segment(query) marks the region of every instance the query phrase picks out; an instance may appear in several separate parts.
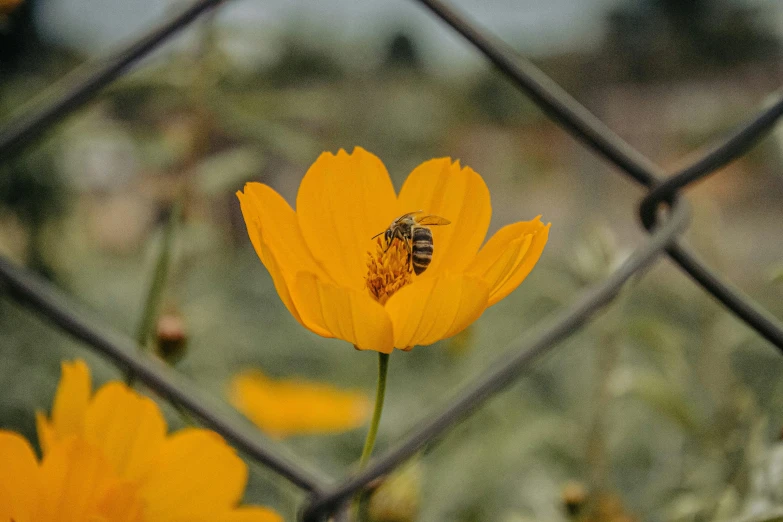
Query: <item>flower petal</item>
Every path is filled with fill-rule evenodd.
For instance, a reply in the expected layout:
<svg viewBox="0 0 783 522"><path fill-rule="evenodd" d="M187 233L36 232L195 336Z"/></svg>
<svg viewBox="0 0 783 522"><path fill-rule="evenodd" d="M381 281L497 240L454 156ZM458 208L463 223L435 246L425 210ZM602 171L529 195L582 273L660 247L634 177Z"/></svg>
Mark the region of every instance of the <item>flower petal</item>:
<svg viewBox="0 0 783 522"><path fill-rule="evenodd" d="M259 185L264 186L257 183L248 183L245 187L245 193L237 192L236 194L240 202L240 206L245 220L249 236L257 254L269 272L277 292L286 307L296 320L302 323L300 316L291 299L288 283L285 278L278 262L274 255L262 239L262 226L260 218L260 209L264 207L258 201L258 193L267 192L257 187ZM292 215L293 210L288 207ZM274 228L270 223L269 228Z"/></svg>
<svg viewBox="0 0 783 522"><path fill-rule="evenodd" d="M102 496L98 503L97 510L99 514L95 521L120 522L145 522L144 509L144 504L138 493L138 488L134 483L127 481L118 481L107 489Z"/></svg>
<svg viewBox="0 0 783 522"><path fill-rule="evenodd" d="M297 215L284 198L270 187L260 183L247 183L243 192L237 193L252 243L258 252L257 242L262 241L273 252L282 270L294 275L300 271L315 272L319 277L326 278L326 274L315 260L303 238Z"/></svg>
<svg viewBox="0 0 783 522"><path fill-rule="evenodd" d="M306 328L319 335L326 337L333 337L330 332L324 329L311 321L305 321L294 303L291 292L295 283L295 275L285 275L275 256L262 239L259 233L254 240L251 234L251 241L253 241L257 254L269 272L273 280L274 285L278 294L286 307L295 319Z"/></svg>
<svg viewBox="0 0 783 522"><path fill-rule="evenodd" d="M361 392L338 389L328 384L294 379L288 380L273 380L258 371L250 371L233 377L231 385L231 393L232 403L266 433L277 438L300 434L325 433L341 432L361 426L367 418L370 408L369 399Z"/></svg>
<svg viewBox="0 0 783 522"><path fill-rule="evenodd" d="M384 307L371 298L366 287L359 290L340 287L321 281L313 274L302 272L297 277L295 291L293 295L294 301L305 322L315 324L328 331L335 337L348 341L361 350L373 350L389 354L394 348L392 323Z"/></svg>
<svg viewBox="0 0 783 522"><path fill-rule="evenodd" d="M153 464L166 437L166 423L159 408L154 401L131 390L125 384L118 382L110 382L99 389L89 407L86 415L84 436L88 441L101 449L118 475L125 479L136 480L144 476Z"/></svg>
<svg viewBox="0 0 783 522"><path fill-rule="evenodd" d="M394 325L394 346L407 351L416 345L428 345L458 333L479 317L486 307L489 294L488 286L482 279L446 274L439 277L420 279L393 295L385 305Z"/></svg>
<svg viewBox="0 0 783 522"><path fill-rule="evenodd" d="M245 464L218 434L207 430L190 428L179 431L164 442L155 469L140 486L141 494L147 505L146 520L195 519L227 511L234 507L242 497L247 480L247 468Z"/></svg>
<svg viewBox="0 0 783 522"><path fill-rule="evenodd" d="M489 191L481 176L468 167L460 168L459 162L452 163L450 158L440 158L425 162L412 171L405 182L400 193L398 203L401 213L422 210L426 214L438 215L451 221L450 225L432 227L434 252L431 264L423 276L436 276L445 269L453 273L458 273L464 270L473 258L484 240L491 219L491 208Z"/></svg>
<svg viewBox="0 0 783 522"><path fill-rule="evenodd" d="M484 279L490 287L489 307L507 296L526 278L539 259L547 242L550 224L543 225L538 215L534 220L507 225L494 234L478 254L468 269L467 273Z"/></svg>
<svg viewBox="0 0 783 522"><path fill-rule="evenodd" d="M385 167L378 158L357 146L350 155L341 149L337 154L323 153L309 169L301 182L297 197L296 208L303 236L314 256L338 285L359 290L364 288L364 277L366 273L366 253L373 250L371 237L383 231L396 216L397 209L395 192Z"/></svg>
<svg viewBox="0 0 783 522"><path fill-rule="evenodd" d="M84 419L91 392L91 379L89 369L84 361L78 360L71 362L63 362L61 366L62 370L61 378L57 388L52 409L51 422L55 438L60 439L73 435L81 434L84 426ZM38 438L42 438L40 433Z"/></svg>
<svg viewBox="0 0 783 522"><path fill-rule="evenodd" d="M56 520L60 522L82 522L95 519L99 516L98 507L101 499L112 485L116 483L116 476L113 472L110 465L99 449L80 438L73 436L63 440L57 441L45 456L41 466L42 491L47 492L40 498L38 515L34 520Z"/></svg>
<svg viewBox="0 0 783 522"><path fill-rule="evenodd" d="M40 489L40 481L38 465L34 452L28 441L18 434L0 429L0 475L0 520L31 521L38 500Z"/></svg>

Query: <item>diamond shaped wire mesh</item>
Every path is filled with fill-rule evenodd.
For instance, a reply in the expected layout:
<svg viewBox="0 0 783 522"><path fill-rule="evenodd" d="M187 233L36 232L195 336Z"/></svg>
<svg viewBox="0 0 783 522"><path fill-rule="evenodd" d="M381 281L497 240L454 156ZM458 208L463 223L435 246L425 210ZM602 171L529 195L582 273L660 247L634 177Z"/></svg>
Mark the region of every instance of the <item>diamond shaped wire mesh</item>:
<svg viewBox="0 0 783 522"><path fill-rule="evenodd" d="M191 384L139 354L133 340L90 318L56 287L0 257L0 277L5 295L39 314L42 319L96 350L165 398L181 406L252 459L278 473L310 495L309 504L300 512L302 521L315 522L333 516L343 520L345 502L377 478L391 471L524 374L535 360L582 327L618 294L625 281L667 256L709 294L779 350L783 351L783 324L703 263L681 239L689 220L688 204L681 194L690 184L712 174L744 153L774 127L783 112L783 95L725 138L715 143L707 153L681 171L669 174L630 146L524 57L479 28L440 0L415 0L468 41L550 117L577 140L616 167L618 171L649 190L639 206L639 218L649 233L648 240L603 282L591 288L554 317L508 346L504 356L433 414L411 430L407 438L371 460L367 468L336 481L317 472L284 449L262 437L238 415L223 414L214 401ZM78 69L52 89L53 95L44 98L0 129L0 161L6 161L34 142L61 119L90 100L168 38L223 2L219 0L200 0L115 53Z"/></svg>

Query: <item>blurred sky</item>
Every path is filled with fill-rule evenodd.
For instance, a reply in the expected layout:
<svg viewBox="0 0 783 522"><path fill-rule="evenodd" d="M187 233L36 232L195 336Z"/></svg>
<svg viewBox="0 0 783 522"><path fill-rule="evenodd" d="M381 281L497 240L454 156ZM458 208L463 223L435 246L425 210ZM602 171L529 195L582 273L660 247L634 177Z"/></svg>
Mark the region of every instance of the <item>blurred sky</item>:
<svg viewBox="0 0 783 522"><path fill-rule="evenodd" d="M220 19L234 28L242 27L253 35L253 49L237 50L247 55L257 51L260 60L266 57L278 36L292 30L318 41L322 45L352 44L364 47L375 42L382 46L384 36L399 28L406 28L421 44L425 60L438 62L447 68L457 68L477 59L474 52L412 0L296 0L233 0L220 10ZM611 8L636 1L634 0L448 0L454 5L525 53L535 55L551 54L598 44L602 38L605 15ZM169 11L182 8L185 3L157 0L40 0L38 15L48 37L57 42L87 53L105 49L139 33L157 22ZM783 0L737 0L770 9L774 26L783 34Z"/></svg>

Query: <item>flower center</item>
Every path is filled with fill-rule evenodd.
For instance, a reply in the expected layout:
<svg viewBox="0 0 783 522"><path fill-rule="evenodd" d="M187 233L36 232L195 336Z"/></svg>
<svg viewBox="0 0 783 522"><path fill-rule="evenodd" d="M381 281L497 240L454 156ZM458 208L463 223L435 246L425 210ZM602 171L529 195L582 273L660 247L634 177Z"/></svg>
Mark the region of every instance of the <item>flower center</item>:
<svg viewBox="0 0 783 522"><path fill-rule="evenodd" d="M413 281L413 272L409 260L409 255L407 247L401 240L394 238L387 249L384 238L377 238L375 252L368 252L368 258L367 263L368 271L365 279L367 287L374 298L383 305L395 292Z"/></svg>

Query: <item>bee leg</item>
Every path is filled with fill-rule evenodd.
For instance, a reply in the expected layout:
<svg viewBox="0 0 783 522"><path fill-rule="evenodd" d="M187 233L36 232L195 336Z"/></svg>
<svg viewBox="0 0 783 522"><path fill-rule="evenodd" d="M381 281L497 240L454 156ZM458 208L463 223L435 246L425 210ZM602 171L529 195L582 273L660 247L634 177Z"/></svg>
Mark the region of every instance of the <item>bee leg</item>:
<svg viewBox="0 0 783 522"><path fill-rule="evenodd" d="M384 248L384 253L386 253L390 248L395 238L393 235L392 238L388 240L387 239L385 250Z"/></svg>
<svg viewBox="0 0 783 522"><path fill-rule="evenodd" d="M391 245L396 238L401 240L404 241L404 239L400 234L398 230L395 230L391 238L386 240L386 246L384 250L384 254L388 251L391 246Z"/></svg>

